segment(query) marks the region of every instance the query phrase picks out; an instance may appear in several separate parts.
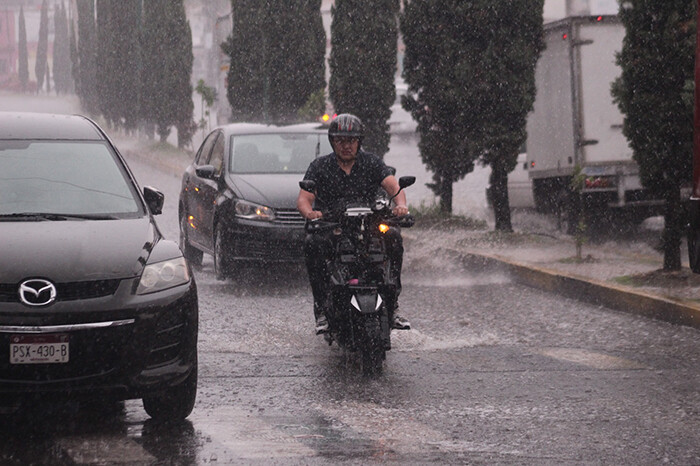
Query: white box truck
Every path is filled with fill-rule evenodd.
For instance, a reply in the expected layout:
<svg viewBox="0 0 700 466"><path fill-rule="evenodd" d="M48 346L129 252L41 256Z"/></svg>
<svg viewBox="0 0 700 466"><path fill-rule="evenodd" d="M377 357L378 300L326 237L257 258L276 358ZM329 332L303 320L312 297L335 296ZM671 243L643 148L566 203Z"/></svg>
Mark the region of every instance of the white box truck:
<svg viewBox="0 0 700 466"><path fill-rule="evenodd" d="M586 176L582 199L586 212L622 214L629 219L639 221L658 212L662 202L651 198L641 185L638 166L632 157L632 151L622 131L623 117L611 94L611 84L622 72L616 61L616 53L620 51L625 33L624 27L616 15L570 17L545 25L545 48L536 68L536 97L533 110L527 120L527 162L536 208L543 212L566 212L573 209L571 185L572 176L578 166Z"/></svg>

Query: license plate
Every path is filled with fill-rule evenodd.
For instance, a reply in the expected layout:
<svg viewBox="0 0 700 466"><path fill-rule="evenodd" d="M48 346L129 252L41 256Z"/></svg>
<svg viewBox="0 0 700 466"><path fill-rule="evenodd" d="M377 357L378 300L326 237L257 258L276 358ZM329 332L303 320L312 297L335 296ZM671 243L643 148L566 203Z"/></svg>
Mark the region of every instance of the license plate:
<svg viewBox="0 0 700 466"><path fill-rule="evenodd" d="M65 363L69 362L69 340L68 335L13 335L10 339L10 364L42 364Z"/></svg>

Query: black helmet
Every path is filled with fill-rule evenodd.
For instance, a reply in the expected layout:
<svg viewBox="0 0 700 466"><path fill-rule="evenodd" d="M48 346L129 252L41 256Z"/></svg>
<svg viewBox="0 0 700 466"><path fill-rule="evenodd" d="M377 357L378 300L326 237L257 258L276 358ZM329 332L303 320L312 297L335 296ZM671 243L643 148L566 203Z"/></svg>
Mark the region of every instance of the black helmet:
<svg viewBox="0 0 700 466"><path fill-rule="evenodd" d="M330 124L328 132L329 141L332 143L332 138L337 136L354 137L358 138L361 144L364 132L364 126L361 120L357 116L346 113L345 114L341 114L334 118Z"/></svg>

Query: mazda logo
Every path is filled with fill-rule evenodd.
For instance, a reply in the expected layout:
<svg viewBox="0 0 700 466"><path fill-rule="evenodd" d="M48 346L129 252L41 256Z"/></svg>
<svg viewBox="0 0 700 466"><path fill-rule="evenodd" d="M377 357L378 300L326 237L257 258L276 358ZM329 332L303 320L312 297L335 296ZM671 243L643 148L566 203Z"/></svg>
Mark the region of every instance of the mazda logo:
<svg viewBox="0 0 700 466"><path fill-rule="evenodd" d="M19 297L22 303L29 306L44 306L53 302L56 298L56 289L55 285L48 281L43 279L29 279L21 283L19 287Z"/></svg>

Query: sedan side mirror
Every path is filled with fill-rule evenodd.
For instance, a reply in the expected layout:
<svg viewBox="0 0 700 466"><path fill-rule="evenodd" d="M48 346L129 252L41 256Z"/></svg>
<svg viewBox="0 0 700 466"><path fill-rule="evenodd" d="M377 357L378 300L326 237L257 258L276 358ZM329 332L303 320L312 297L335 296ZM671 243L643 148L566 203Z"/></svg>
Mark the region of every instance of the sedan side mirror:
<svg viewBox="0 0 700 466"><path fill-rule="evenodd" d="M143 189L143 195L147 205L153 215L158 215L162 213L162 209L164 204L164 194L156 189L146 185Z"/></svg>
<svg viewBox="0 0 700 466"><path fill-rule="evenodd" d="M195 170L196 175L200 178L208 179L212 179L215 175L216 171L215 167L211 165L204 165L197 167Z"/></svg>

